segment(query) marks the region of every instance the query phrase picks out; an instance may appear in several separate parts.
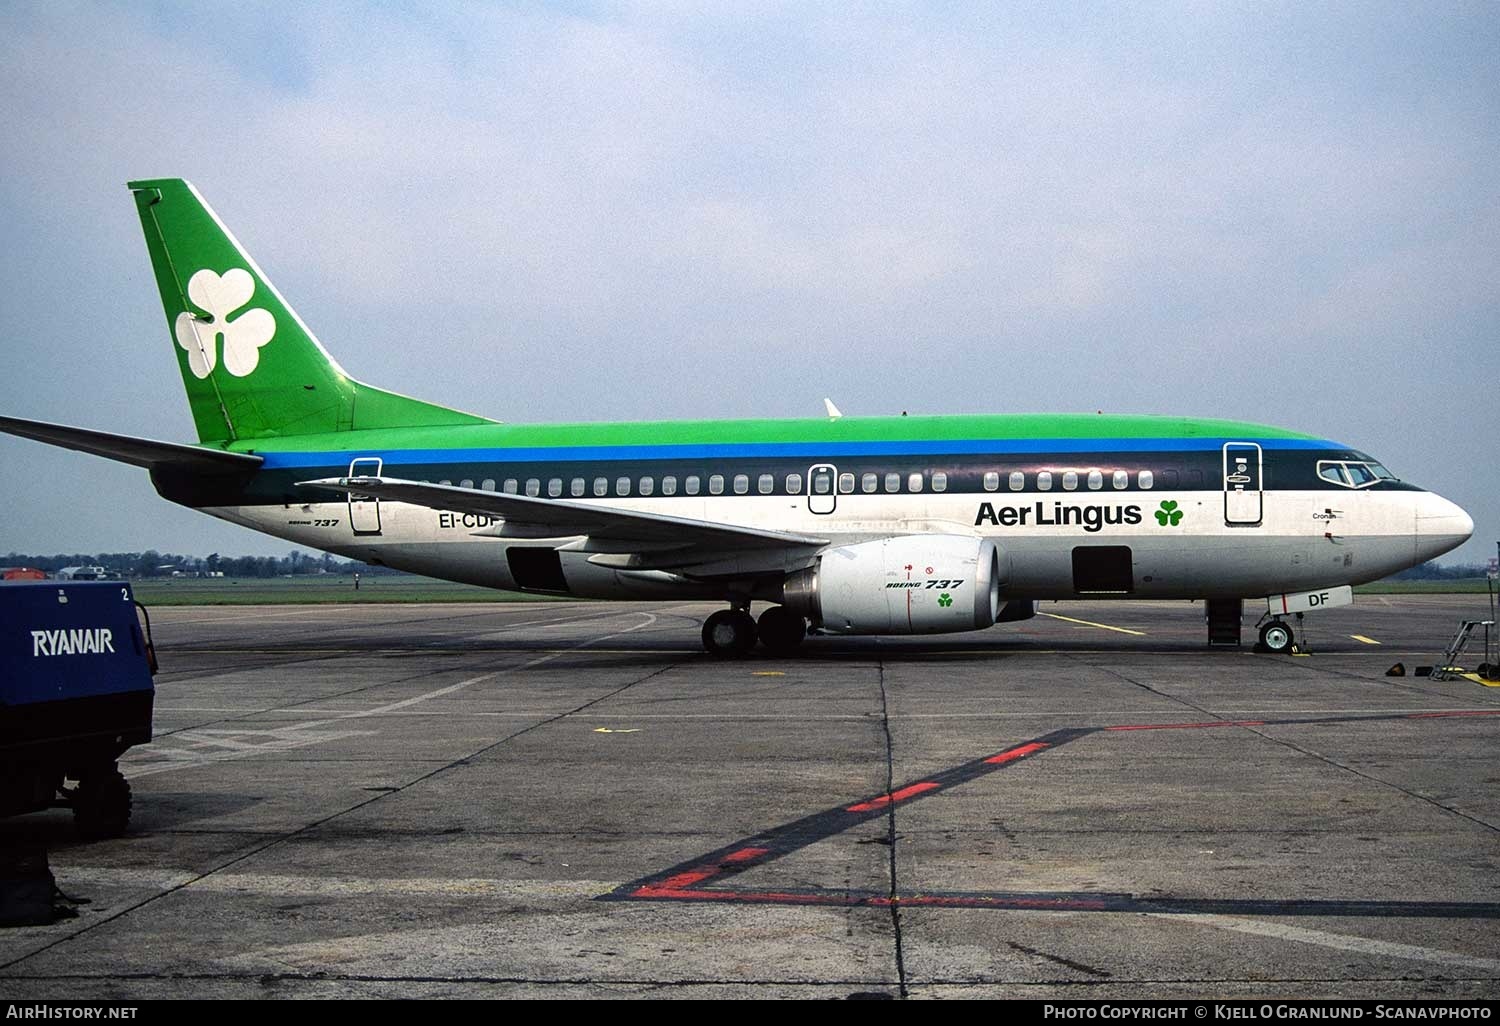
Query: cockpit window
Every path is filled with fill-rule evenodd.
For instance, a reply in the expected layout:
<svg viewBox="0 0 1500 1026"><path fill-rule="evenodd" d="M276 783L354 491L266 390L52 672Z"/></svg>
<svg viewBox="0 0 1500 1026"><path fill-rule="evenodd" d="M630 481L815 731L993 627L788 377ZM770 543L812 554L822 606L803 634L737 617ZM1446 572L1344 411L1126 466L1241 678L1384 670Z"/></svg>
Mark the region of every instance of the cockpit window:
<svg viewBox="0 0 1500 1026"><path fill-rule="evenodd" d="M1344 472L1342 463L1320 462L1318 466L1318 474L1320 478L1335 484L1346 487L1350 487L1348 480Z"/></svg>
<svg viewBox="0 0 1500 1026"><path fill-rule="evenodd" d="M1362 488L1369 487L1383 480L1392 481L1397 479L1379 463L1351 461L1319 461L1317 472L1321 479L1345 488Z"/></svg>

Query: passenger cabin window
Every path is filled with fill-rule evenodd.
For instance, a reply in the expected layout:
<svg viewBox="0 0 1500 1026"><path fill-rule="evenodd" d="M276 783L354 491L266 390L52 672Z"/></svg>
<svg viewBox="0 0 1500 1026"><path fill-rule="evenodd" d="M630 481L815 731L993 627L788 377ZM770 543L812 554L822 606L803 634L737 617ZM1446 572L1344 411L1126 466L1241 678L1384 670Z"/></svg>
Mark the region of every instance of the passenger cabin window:
<svg viewBox="0 0 1500 1026"><path fill-rule="evenodd" d="M1112 487L1117 490L1122 490L1129 487L1129 476L1128 472L1121 470L1115 470L1112 475Z"/></svg>
<svg viewBox="0 0 1500 1026"><path fill-rule="evenodd" d="M1101 471L1096 469L1089 471L1087 481L1089 490L1100 490L1103 486L1103 476Z"/></svg>
<svg viewBox="0 0 1500 1026"><path fill-rule="evenodd" d="M1139 489L1148 490L1153 489L1154 483L1154 476L1152 471L1148 470L1143 470L1138 473L1137 481Z"/></svg>
<svg viewBox="0 0 1500 1026"><path fill-rule="evenodd" d="M996 491L999 487L999 475L997 471L984 472L982 480L982 486L985 491ZM1013 481L1015 475L1011 475Z"/></svg>
<svg viewBox="0 0 1500 1026"><path fill-rule="evenodd" d="M608 479L605 477L596 477L593 481L593 495L601 497L608 495Z"/></svg>
<svg viewBox="0 0 1500 1026"><path fill-rule="evenodd" d="M639 494L643 496L649 496L653 494L654 490L654 479L650 476L644 476L639 479Z"/></svg>
<svg viewBox="0 0 1500 1026"><path fill-rule="evenodd" d="M791 495L797 495L801 493L802 478L800 474L796 473L790 473L785 476L784 484L786 492Z"/></svg>
<svg viewBox="0 0 1500 1026"><path fill-rule="evenodd" d="M451 486L452 483L450 479L442 479L439 483L443 486Z"/></svg>
<svg viewBox="0 0 1500 1026"><path fill-rule="evenodd" d="M771 494L774 488L774 475L767 473L758 476L757 481L757 491L761 494Z"/></svg>
<svg viewBox="0 0 1500 1026"><path fill-rule="evenodd" d="M736 474L733 479L733 489L736 495L742 495L748 493L749 487L749 480L748 475L742 474Z"/></svg>
<svg viewBox="0 0 1500 1026"><path fill-rule="evenodd" d="M1078 485L1078 476L1076 472L1072 471L1068 471L1063 474L1062 487L1066 490L1071 491L1076 489Z"/></svg>
<svg viewBox="0 0 1500 1026"><path fill-rule="evenodd" d="M701 485L700 479L698 475L689 475L685 480L685 493L691 496L699 494Z"/></svg>
<svg viewBox="0 0 1500 1026"><path fill-rule="evenodd" d="M496 483L494 479L484 479L481 485L482 490L491 492L495 491Z"/></svg>
<svg viewBox="0 0 1500 1026"><path fill-rule="evenodd" d="M579 477L571 480L570 485L570 495L574 497L580 497L586 494L587 481L583 478Z"/></svg>
<svg viewBox="0 0 1500 1026"><path fill-rule="evenodd" d="M553 478L548 480L547 491L548 496L555 498L561 496L563 489L563 482L561 478Z"/></svg>
<svg viewBox="0 0 1500 1026"><path fill-rule="evenodd" d="M861 479L861 488L864 493L873 493L877 490L878 482L878 476L874 473L864 473Z"/></svg>
<svg viewBox="0 0 1500 1026"><path fill-rule="evenodd" d="M516 479L505 479L502 488L502 492L509 494L517 494L518 490L518 483Z"/></svg>
<svg viewBox="0 0 1500 1026"><path fill-rule="evenodd" d="M526 496L535 497L540 494L540 479L527 479L525 487Z"/></svg>
<svg viewBox="0 0 1500 1026"><path fill-rule="evenodd" d="M1041 491L1049 491L1052 487L1052 476L1051 472L1045 471L1037 473L1036 483L1037 489Z"/></svg>
<svg viewBox="0 0 1500 1026"><path fill-rule="evenodd" d="M908 475L907 483L908 491L912 493L918 493L922 491L924 486L923 481L923 475L919 472L913 472Z"/></svg>
<svg viewBox="0 0 1500 1026"><path fill-rule="evenodd" d="M675 476L663 476L661 492L665 496L671 496L676 494L677 488L677 480Z"/></svg>
<svg viewBox="0 0 1500 1026"><path fill-rule="evenodd" d="M945 472L934 472L932 476L932 490L935 492L945 492L947 488L947 476Z"/></svg>
<svg viewBox="0 0 1500 1026"><path fill-rule="evenodd" d="M899 491L900 485L900 474L895 472L890 472L885 475L884 482L884 488L887 493L894 493Z"/></svg>
<svg viewBox="0 0 1500 1026"><path fill-rule="evenodd" d="M839 475L838 489L841 494L849 494L853 492L855 488L855 476L851 473L843 473Z"/></svg>
<svg viewBox="0 0 1500 1026"><path fill-rule="evenodd" d="M1016 471L1008 474L1008 484L1009 490L1017 492L1025 490L1025 476L1024 472Z"/></svg>
<svg viewBox="0 0 1500 1026"><path fill-rule="evenodd" d="M616 493L619 496L628 496L630 493L630 478L621 476L617 478L615 483Z"/></svg>
<svg viewBox="0 0 1500 1026"><path fill-rule="evenodd" d="M712 495L719 495L723 493L724 489L724 476L717 474L709 476L709 490Z"/></svg>
<svg viewBox="0 0 1500 1026"><path fill-rule="evenodd" d="M473 489L473 479L464 479L460 481L460 487L467 489Z"/></svg>

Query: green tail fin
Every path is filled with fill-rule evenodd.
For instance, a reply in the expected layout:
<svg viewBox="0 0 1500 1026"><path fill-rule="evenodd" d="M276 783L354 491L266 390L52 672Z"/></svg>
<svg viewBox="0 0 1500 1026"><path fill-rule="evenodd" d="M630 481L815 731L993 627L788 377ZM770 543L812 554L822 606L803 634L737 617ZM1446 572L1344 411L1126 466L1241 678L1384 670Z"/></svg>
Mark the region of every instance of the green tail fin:
<svg viewBox="0 0 1500 1026"><path fill-rule="evenodd" d="M205 443L378 428L490 423L482 418L378 389L351 379L324 349L190 183L178 178L130 182L200 441Z"/></svg>

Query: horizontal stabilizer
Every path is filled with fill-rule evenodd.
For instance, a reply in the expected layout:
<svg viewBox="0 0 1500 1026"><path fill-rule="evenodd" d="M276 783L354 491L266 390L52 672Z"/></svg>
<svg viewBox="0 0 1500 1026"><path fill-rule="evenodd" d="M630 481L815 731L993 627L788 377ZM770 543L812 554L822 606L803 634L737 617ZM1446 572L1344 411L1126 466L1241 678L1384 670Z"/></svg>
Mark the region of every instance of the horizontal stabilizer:
<svg viewBox="0 0 1500 1026"><path fill-rule="evenodd" d="M11 434L149 469L168 468L207 474L221 474L232 471L245 472L254 471L263 462L260 456L207 449L192 445L159 441L87 429L0 416L0 430Z"/></svg>
<svg viewBox="0 0 1500 1026"><path fill-rule="evenodd" d="M420 505L434 509L503 518L508 526L514 524L543 529L550 538L585 535L595 539L646 542L673 542L685 547L708 547L729 552L751 549L814 548L828 544L826 539L785 532L762 530L611 507L379 477L321 479L299 483L299 487L345 492Z"/></svg>

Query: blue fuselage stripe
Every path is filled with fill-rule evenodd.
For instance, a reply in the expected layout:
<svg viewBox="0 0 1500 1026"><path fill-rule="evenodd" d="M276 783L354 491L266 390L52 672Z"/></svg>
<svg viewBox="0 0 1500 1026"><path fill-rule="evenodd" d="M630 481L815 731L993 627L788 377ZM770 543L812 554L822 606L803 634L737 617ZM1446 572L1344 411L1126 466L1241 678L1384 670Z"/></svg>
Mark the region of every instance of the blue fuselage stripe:
<svg viewBox="0 0 1500 1026"><path fill-rule="evenodd" d="M869 442L678 444L667 445L355 450L262 453L265 469L330 466L347 463L357 457L381 457L390 464L403 465L503 462L572 462L595 461L693 460L798 457L836 463L841 457L953 455L1015 455L1020 454L1188 452L1217 451L1229 442L1255 442L1267 450L1343 450L1348 448L1332 441L1308 439L1180 438L1100 438L1096 439L1023 439L887 441Z"/></svg>

